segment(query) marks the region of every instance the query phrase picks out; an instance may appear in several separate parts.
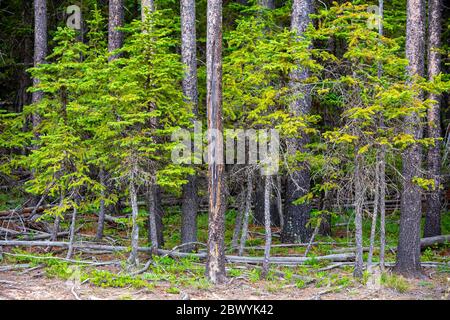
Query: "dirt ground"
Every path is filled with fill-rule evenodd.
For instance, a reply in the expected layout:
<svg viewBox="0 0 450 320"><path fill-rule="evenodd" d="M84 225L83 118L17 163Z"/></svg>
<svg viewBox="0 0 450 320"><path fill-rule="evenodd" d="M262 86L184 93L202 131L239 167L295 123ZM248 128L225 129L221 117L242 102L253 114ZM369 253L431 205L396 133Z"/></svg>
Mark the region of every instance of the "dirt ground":
<svg viewBox="0 0 450 320"><path fill-rule="evenodd" d="M318 288L312 285L300 289L293 285L288 285L275 290L271 289L269 284L264 282L252 283L244 279L233 279L230 283L213 288L203 289L196 289L182 288L179 293L173 294L167 293L167 287L164 283L158 284L155 288L138 290L131 288L102 288L86 283L76 286L67 281L45 277L39 270L31 270L26 273L15 271L0 272L0 300L30 299L35 300L110 300L114 299L127 300L158 300L162 299L167 300L187 299L198 300L213 299L218 300L227 299L231 300L236 299L255 300L259 299L308 300L323 300L334 299L345 300L366 299L371 300L382 299L394 300L427 299L450 300L450 279L448 274L437 274L428 269L427 274L432 277L425 280L408 280L410 286L407 292L401 294L395 290L376 284L360 285L345 288L325 287Z"/></svg>

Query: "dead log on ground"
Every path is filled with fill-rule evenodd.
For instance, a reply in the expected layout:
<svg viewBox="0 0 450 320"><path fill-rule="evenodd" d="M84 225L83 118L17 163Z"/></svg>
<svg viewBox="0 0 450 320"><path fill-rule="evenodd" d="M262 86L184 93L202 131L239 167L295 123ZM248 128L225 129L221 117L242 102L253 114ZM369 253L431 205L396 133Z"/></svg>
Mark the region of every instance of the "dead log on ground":
<svg viewBox="0 0 450 320"><path fill-rule="evenodd" d="M301 264L313 260L338 262L347 261L351 261L355 258L353 253L346 253L342 254L335 254L311 258L305 257L270 257L270 264L289 265ZM35 246L50 247L59 247L66 248L69 246L69 242L46 241L29 241L10 240L6 241L0 241L0 247L5 246L18 246L31 247ZM124 246L115 246L87 243L82 243L78 242L73 244L74 249L80 249L78 248L110 251L117 252L129 251L131 248ZM157 254L166 255L174 258L193 257L200 259L206 259L206 253L199 253L195 254L191 253L178 252L171 250L158 249ZM248 257L228 255L227 254L226 259L228 263L236 263L259 264L263 263L264 257ZM153 248L147 247L140 247L137 249L141 252L151 253Z"/></svg>

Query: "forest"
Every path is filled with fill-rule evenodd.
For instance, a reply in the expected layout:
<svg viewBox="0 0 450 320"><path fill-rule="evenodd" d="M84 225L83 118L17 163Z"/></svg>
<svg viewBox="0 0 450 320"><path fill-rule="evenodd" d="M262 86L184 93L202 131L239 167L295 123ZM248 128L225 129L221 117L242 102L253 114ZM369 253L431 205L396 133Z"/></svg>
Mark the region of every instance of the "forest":
<svg viewBox="0 0 450 320"><path fill-rule="evenodd" d="M450 5L442 0L385 0L361 1L297 0L0 0L0 300L99 300L173 300L266 300L379 299L450 300Z"/></svg>

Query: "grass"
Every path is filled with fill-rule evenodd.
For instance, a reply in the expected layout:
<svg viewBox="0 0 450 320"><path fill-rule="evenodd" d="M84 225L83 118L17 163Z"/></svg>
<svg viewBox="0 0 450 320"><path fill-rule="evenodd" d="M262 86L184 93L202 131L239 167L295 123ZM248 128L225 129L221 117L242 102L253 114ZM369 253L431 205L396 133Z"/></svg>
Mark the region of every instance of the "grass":
<svg viewBox="0 0 450 320"><path fill-rule="evenodd" d="M381 277L381 284L388 288L392 289L400 293L406 293L410 288L410 286L406 279L399 275L394 274L384 273Z"/></svg>

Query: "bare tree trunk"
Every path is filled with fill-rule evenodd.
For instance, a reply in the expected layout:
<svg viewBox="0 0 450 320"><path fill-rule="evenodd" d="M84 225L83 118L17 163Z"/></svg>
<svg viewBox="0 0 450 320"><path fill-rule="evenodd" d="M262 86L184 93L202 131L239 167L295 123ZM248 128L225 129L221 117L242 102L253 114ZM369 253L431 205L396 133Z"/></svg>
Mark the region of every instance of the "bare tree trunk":
<svg viewBox="0 0 450 320"><path fill-rule="evenodd" d="M45 63L45 59L47 55L48 46L47 33L47 0L34 0L34 67L36 67L40 64ZM34 129L38 127L41 122L41 116L36 112L32 112L32 125ZM32 93L32 103L37 103L42 100L43 96L43 91L36 91ZM33 86L35 87L40 84L40 80L36 78L33 78ZM34 134L36 139L38 137L38 133L36 131Z"/></svg>
<svg viewBox="0 0 450 320"><path fill-rule="evenodd" d="M258 0L258 4L263 7L269 9L274 9L275 7L275 1L273 0Z"/></svg>
<svg viewBox="0 0 450 320"><path fill-rule="evenodd" d="M183 80L183 93L187 99L187 102L191 104L194 117L194 122L198 114L198 100L197 77L196 36L196 11L195 0L181 0L181 49L182 61L186 68L187 68ZM197 184L197 179L194 174L193 176L188 177L188 183L183 186L182 215L181 238L183 244L197 241L197 215L198 207ZM188 252L193 250L194 246L187 246L183 249Z"/></svg>
<svg viewBox="0 0 450 320"><path fill-rule="evenodd" d="M106 211L104 198L105 196L105 192L103 189L101 192L101 196L99 212L97 229L96 236L96 240L101 240L103 237L104 227L105 217ZM99 172L99 174L100 184L105 188L106 188L105 175L104 169L102 167Z"/></svg>
<svg viewBox="0 0 450 320"><path fill-rule="evenodd" d="M380 155L380 255L379 253L380 265L381 271L384 271L385 267L385 254L386 238L385 233L386 235L385 228L385 203L386 193L385 170L385 161L386 156L384 147L381 148Z"/></svg>
<svg viewBox="0 0 450 320"><path fill-rule="evenodd" d="M214 284L222 283L226 280L225 265L224 242L225 214L224 184L223 141L217 135L223 135L222 112L222 0L208 0L207 10L207 95L208 139L208 182L209 204L208 243L208 252L206 267L206 276Z"/></svg>
<svg viewBox="0 0 450 320"><path fill-rule="evenodd" d="M237 214L236 212L235 226L233 231L233 235L231 243L231 248L234 250L238 249L239 243L239 239L241 234L242 228L245 209L246 204L244 192L246 195L246 191L242 190L240 195L239 195L238 199L239 204Z"/></svg>
<svg viewBox="0 0 450 320"><path fill-rule="evenodd" d="M319 234L323 236L331 236L331 222L332 224L331 218L331 214L329 213L323 213L319 230ZM331 203L331 199L330 191L325 191L323 197L323 210L330 212L332 211Z"/></svg>
<svg viewBox="0 0 450 320"><path fill-rule="evenodd" d="M53 225L52 232L50 240L53 241L57 241L57 236L59 231L60 221L60 215L57 215L55 218ZM64 196L62 193L60 196L60 202L59 206L62 207L64 198Z"/></svg>
<svg viewBox="0 0 450 320"><path fill-rule="evenodd" d="M27 90L32 84L32 80L29 74L26 70L33 64L33 42L31 36L25 35L21 47L21 56L23 56L23 60L24 65L19 71L19 86L16 99L15 106L15 112L21 112L24 106L30 104L31 100L31 94ZM22 14L22 23L25 25L32 25L32 18L33 10L32 6L35 5L30 1L23 1Z"/></svg>
<svg viewBox="0 0 450 320"><path fill-rule="evenodd" d="M155 181L149 181L146 196L148 211L148 220L147 224L148 236L148 240L152 248L154 253L156 253L156 249L164 244L163 231L163 223L162 221L163 211L161 203L161 195L160 188ZM155 9L155 5L153 0L141 0L141 21L144 22L147 20L148 14L152 13ZM149 127L156 128L159 126L158 121L155 117L150 120ZM152 105L149 107L154 110L155 106Z"/></svg>
<svg viewBox="0 0 450 320"><path fill-rule="evenodd" d="M141 0L141 21L143 22L146 20L147 16L147 14L153 12L155 8L154 5L154 0Z"/></svg>
<svg viewBox="0 0 450 320"><path fill-rule="evenodd" d="M428 132L429 138L433 138L435 144L428 150L427 161L430 178L434 180L435 188L427 194L427 209L424 228L424 237L429 237L436 236L441 234L441 221L442 197L440 188L441 180L441 164L442 160L440 151L441 143L439 139L441 136L440 111L440 96L435 94L430 94L428 98L435 101L428 110ZM441 48L441 13L442 7L441 0L428 0L428 77L430 81L441 72L441 68L440 63L441 59L439 51Z"/></svg>
<svg viewBox="0 0 450 320"><path fill-rule="evenodd" d="M45 59L47 55L47 0L34 0L34 65L35 67L45 62ZM39 102L42 99L43 95L42 91L32 92L32 102L35 103ZM38 126L40 122L40 117L37 113L33 113L32 121L34 127ZM35 78L33 80L33 85L36 86L40 83L39 79Z"/></svg>
<svg viewBox="0 0 450 320"><path fill-rule="evenodd" d="M58 214L55 218L53 225L51 239L51 241L57 241L57 236L59 231L60 225L60 221L61 219L59 215Z"/></svg>
<svg viewBox="0 0 450 320"><path fill-rule="evenodd" d="M282 185L281 176L279 175L277 175L276 180L276 205L279 218L279 225L281 230L283 229L284 225L283 205L282 200Z"/></svg>
<svg viewBox="0 0 450 320"><path fill-rule="evenodd" d="M256 173L255 181L255 190L254 209L253 218L254 216L253 222L255 225L262 226L264 225L264 180L260 173Z"/></svg>
<svg viewBox="0 0 450 320"><path fill-rule="evenodd" d="M421 276L420 253L420 225L422 212L421 193L421 189L417 184L413 182L413 178L421 176L420 169L422 157L422 151L419 143L414 143L405 150L402 155L403 165L403 188L401 196L401 212L396 267L396 272L409 277ZM408 73L411 78L416 75L423 76L424 69L425 47L425 25L426 17L424 0L407 0L406 56L409 61L409 65L407 69ZM416 113L405 117L405 132L412 135L416 139L422 138L422 130L419 115Z"/></svg>
<svg viewBox="0 0 450 320"><path fill-rule="evenodd" d="M380 165L379 160L377 154L377 159L375 171L375 186L374 205L372 217L372 221L370 237L369 251L368 255L367 266L367 270L370 272L372 268L372 260L375 242L376 229L377 223L378 212L378 208L380 201L380 174L379 170Z"/></svg>
<svg viewBox="0 0 450 320"><path fill-rule="evenodd" d="M265 204L264 207L265 217L264 221L265 229L265 244L264 257L261 274L261 278L264 279L267 277L269 270L269 264L271 244L272 240L271 227L270 201L271 195L271 183L272 177L268 175L265 176L264 195L264 200Z"/></svg>
<svg viewBox="0 0 450 320"><path fill-rule="evenodd" d="M127 262L130 267L138 266L138 258L139 236L139 226L137 222L138 214L137 192L134 177L130 177L129 191L130 201L132 212L132 221L131 244L131 251Z"/></svg>
<svg viewBox="0 0 450 320"><path fill-rule="evenodd" d="M383 144L377 152L377 160L379 171L379 196L380 226L380 251L379 255L380 261L380 268L382 272L384 272L385 266L385 246L386 242L385 231L385 209L386 193L385 170L386 152L386 148ZM384 10L384 0L379 0L379 28L378 32L380 36L383 36ZM381 78L383 70L380 62L378 65L378 73L377 71L378 78ZM384 121L381 116L380 124L380 128L384 128Z"/></svg>
<svg viewBox="0 0 450 320"><path fill-rule="evenodd" d="M110 53L116 50L121 48L123 44L123 32L117 29L124 26L124 7L123 0L109 0L109 8L108 41L108 50ZM109 61L112 61L120 55L114 54L109 57Z"/></svg>
<svg viewBox="0 0 450 320"><path fill-rule="evenodd" d="M310 233L307 223L309 219L311 207L309 203L294 205L293 202L309 192L310 188L310 175L309 168L306 167L302 169L294 169L287 181L284 226L282 230L282 242L289 243L304 242L308 240ZM296 116L310 114L311 105L310 88L301 85L301 81L309 77L309 71L303 68L299 68L291 73L291 79L290 86L295 96L302 96L292 102L290 106L291 112ZM294 0L292 5L291 30L295 31L298 35L302 35L310 22L309 14L313 13L313 7L312 0ZM302 138L292 138L287 140L288 154L293 155L298 151L302 151L304 147L308 142L308 137L302 133Z"/></svg>
<svg viewBox="0 0 450 320"><path fill-rule="evenodd" d="M315 227L312 234L308 244L305 251L304 256L304 257L308 257L307 256L312 246L312 244L319 231L321 225L320 221Z"/></svg>
<svg viewBox="0 0 450 320"><path fill-rule="evenodd" d="M77 207L78 206L74 205L72 212L71 222L69 234L69 244L68 251L66 257L68 259L70 259L72 257L74 249L73 245L75 237L76 225L77 211Z"/></svg>
<svg viewBox="0 0 450 320"><path fill-rule="evenodd" d="M250 168L247 175L247 190L245 202L245 210L243 219L242 230L239 248L238 253L239 256L242 256L246 242L248 234L248 228L251 209L251 204L253 188L253 173Z"/></svg>
<svg viewBox="0 0 450 320"><path fill-rule="evenodd" d="M156 184L152 183L148 186L147 194L148 216L148 230L149 242L151 243L151 247L155 250L160 247L158 236L157 217L158 213L157 212L157 203L156 196L157 198L156 189Z"/></svg>
<svg viewBox="0 0 450 320"><path fill-rule="evenodd" d="M364 199L364 192L362 183L361 160L361 156L357 154L355 161L356 161L354 177L355 209L355 242L356 246L355 259L355 266L353 275L357 278L362 278L363 274L363 242L362 219L362 210Z"/></svg>

